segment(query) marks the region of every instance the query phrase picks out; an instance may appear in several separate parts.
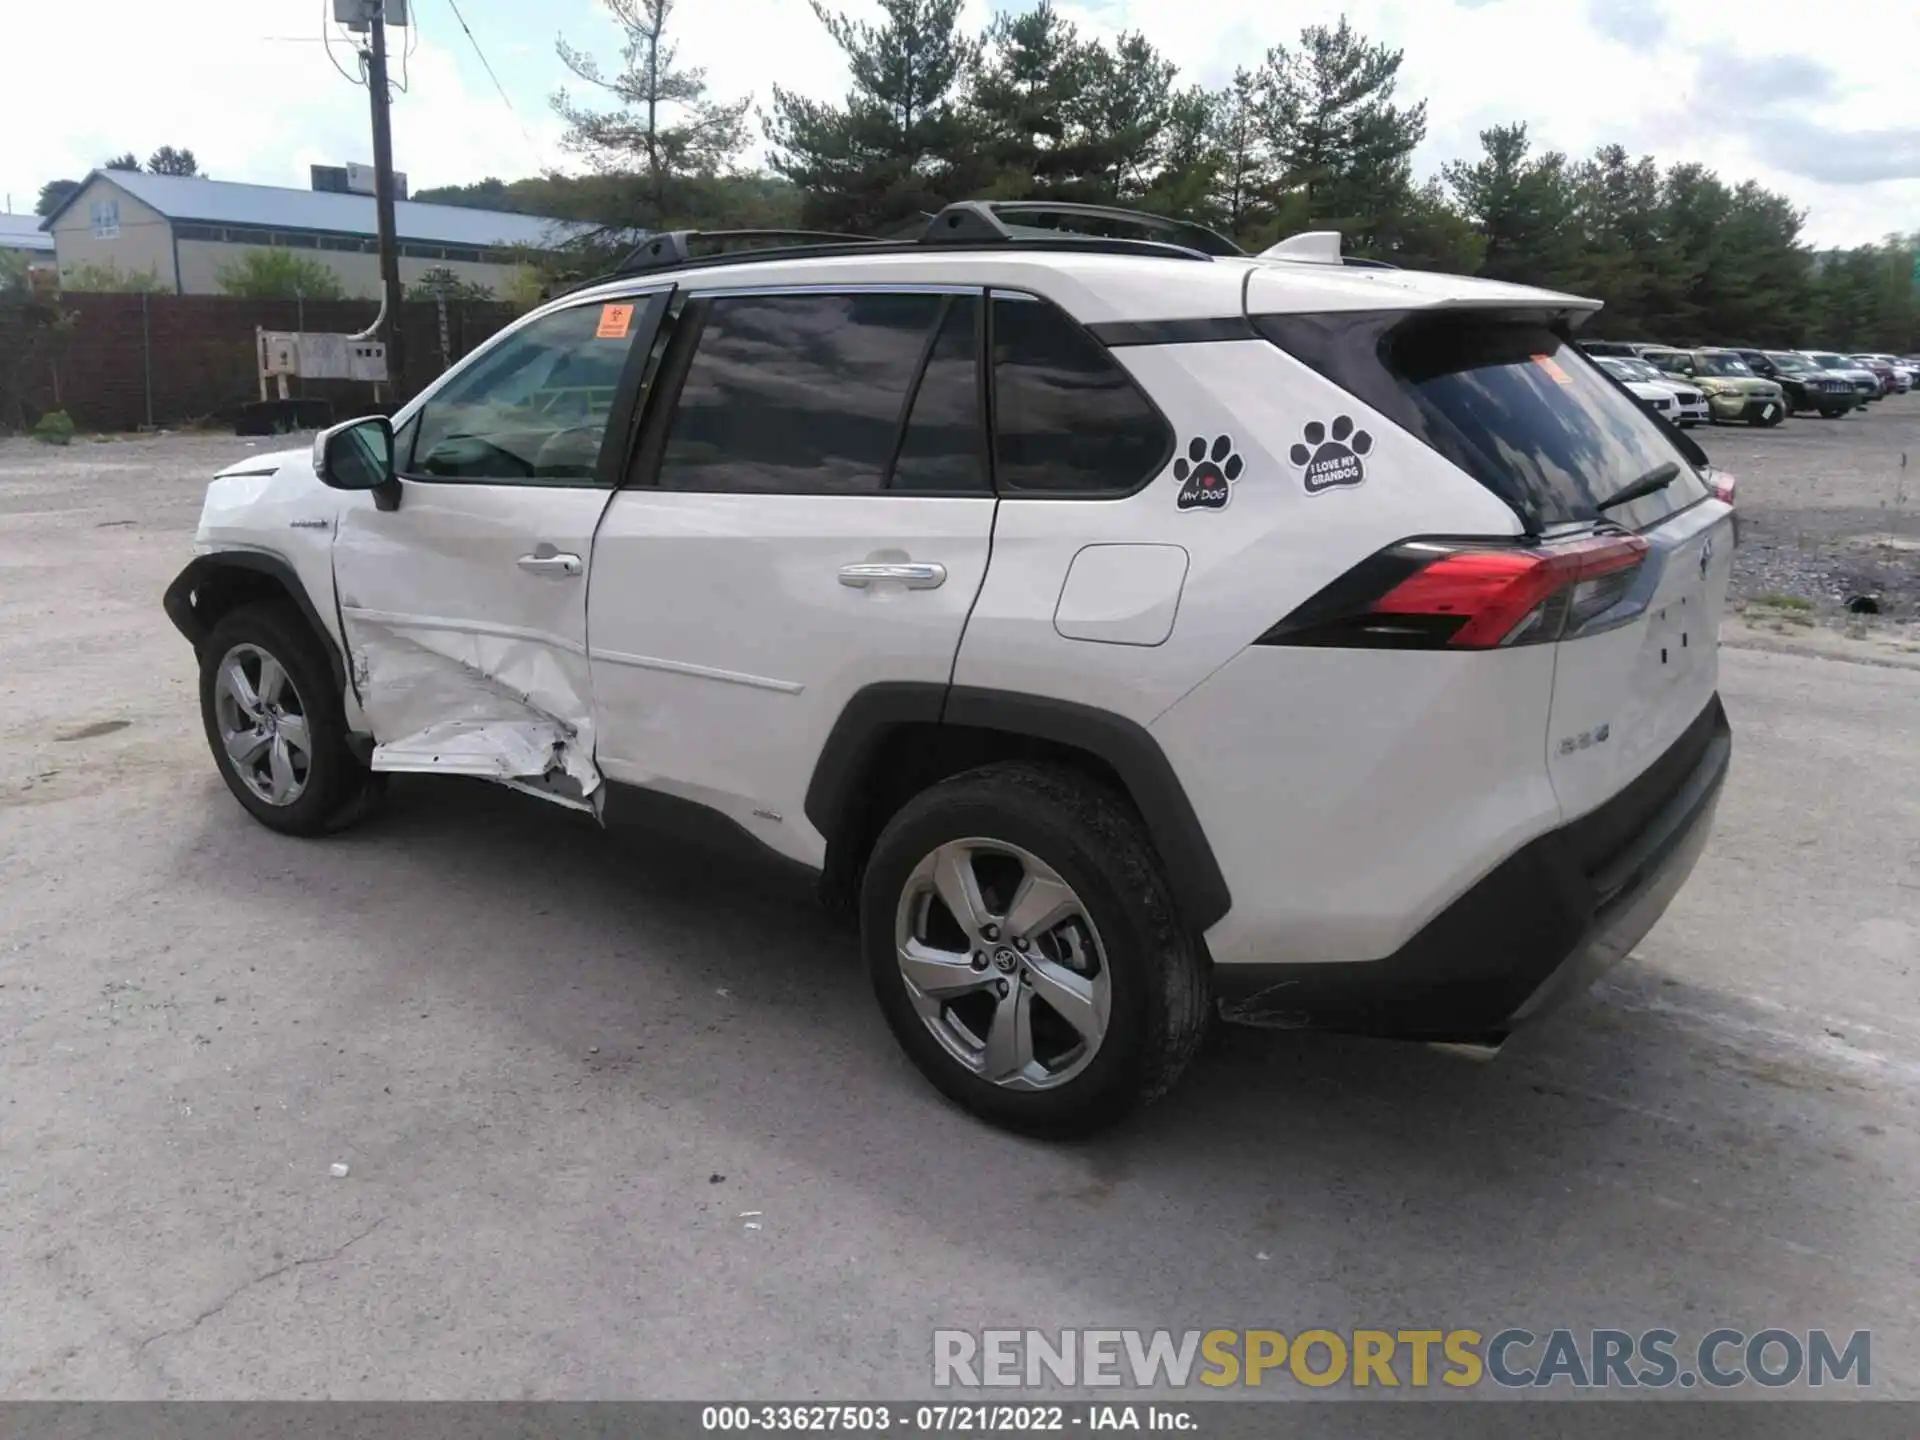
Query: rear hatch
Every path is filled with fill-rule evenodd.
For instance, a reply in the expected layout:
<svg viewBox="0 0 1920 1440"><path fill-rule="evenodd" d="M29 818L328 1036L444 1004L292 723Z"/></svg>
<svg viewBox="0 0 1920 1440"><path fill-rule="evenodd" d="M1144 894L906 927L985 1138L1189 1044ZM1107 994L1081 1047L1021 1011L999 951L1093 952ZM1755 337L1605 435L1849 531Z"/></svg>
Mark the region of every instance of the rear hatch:
<svg viewBox="0 0 1920 1440"><path fill-rule="evenodd" d="M1674 744L1711 701L1717 687L1717 639L1732 555L1731 511L1715 499L1689 459L1698 449L1648 415L1563 335L1539 321L1495 315L1452 316L1399 331L1387 347L1386 361L1419 396L1419 404L1460 441L1456 463L1511 502L1547 552L1564 545L1620 546L1609 569L1575 587L1558 638L1546 755L1555 791L1567 819L1583 815L1617 794ZM1623 504L1605 503L1648 477L1667 483ZM1637 563L1627 562L1635 543L1642 545Z"/></svg>
<svg viewBox="0 0 1920 1440"><path fill-rule="evenodd" d="M1350 643L1363 632L1401 636L1399 643L1468 648L1552 645L1555 655L1544 759L1565 820L1578 819L1620 793L1672 748L1711 704L1717 687L1717 638L1733 547L1730 507L1715 498L1703 474L1706 456L1676 428L1652 416L1573 344L1564 320L1534 309L1453 309L1335 316L1253 316L1262 333L1403 426L1507 503L1527 532L1523 538L1425 537L1380 558L1365 619L1328 626L1315 613L1300 617L1321 630L1316 643Z"/></svg>

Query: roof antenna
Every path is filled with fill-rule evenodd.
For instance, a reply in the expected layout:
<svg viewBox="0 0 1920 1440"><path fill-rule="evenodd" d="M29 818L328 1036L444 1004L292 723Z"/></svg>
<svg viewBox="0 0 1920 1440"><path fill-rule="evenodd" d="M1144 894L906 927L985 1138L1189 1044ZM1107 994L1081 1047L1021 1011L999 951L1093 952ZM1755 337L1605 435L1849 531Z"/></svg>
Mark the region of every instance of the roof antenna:
<svg viewBox="0 0 1920 1440"><path fill-rule="evenodd" d="M1343 264L1340 231L1329 230L1306 232L1291 236L1261 252L1258 258L1339 266Z"/></svg>

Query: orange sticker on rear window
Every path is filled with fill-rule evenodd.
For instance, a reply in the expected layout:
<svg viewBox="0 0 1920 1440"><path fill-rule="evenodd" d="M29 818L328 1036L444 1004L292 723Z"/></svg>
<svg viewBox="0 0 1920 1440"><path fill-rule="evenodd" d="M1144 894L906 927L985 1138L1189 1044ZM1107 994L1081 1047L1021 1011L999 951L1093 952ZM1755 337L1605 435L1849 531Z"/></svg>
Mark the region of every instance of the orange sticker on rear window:
<svg viewBox="0 0 1920 1440"><path fill-rule="evenodd" d="M1544 354L1536 354L1531 357L1534 363L1542 368L1557 384L1568 385L1572 383L1571 378L1552 356Z"/></svg>
<svg viewBox="0 0 1920 1440"><path fill-rule="evenodd" d="M631 304L608 304L603 306L596 334L596 338L611 339L624 339L628 336L635 306Z"/></svg>

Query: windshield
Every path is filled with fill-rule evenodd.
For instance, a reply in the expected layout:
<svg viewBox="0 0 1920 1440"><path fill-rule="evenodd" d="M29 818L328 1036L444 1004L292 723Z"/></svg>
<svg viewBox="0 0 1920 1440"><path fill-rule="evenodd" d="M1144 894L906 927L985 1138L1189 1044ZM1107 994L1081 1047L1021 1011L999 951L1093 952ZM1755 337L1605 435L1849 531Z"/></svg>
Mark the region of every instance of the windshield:
<svg viewBox="0 0 1920 1440"><path fill-rule="evenodd" d="M1810 372L1816 368L1811 362L1797 355L1770 352L1768 358L1778 370L1797 374Z"/></svg>
<svg viewBox="0 0 1920 1440"><path fill-rule="evenodd" d="M1735 355L1704 352L1696 356L1696 369L1701 373L1720 376L1737 377L1751 377L1753 373L1744 360Z"/></svg>
<svg viewBox="0 0 1920 1440"><path fill-rule="evenodd" d="M1670 378L1645 360L1637 358L1617 362L1617 370L1626 378L1642 381L1662 382Z"/></svg>
<svg viewBox="0 0 1920 1440"><path fill-rule="evenodd" d="M1853 364L1837 354L1822 352L1811 352L1811 359L1820 366L1827 368L1846 370L1857 368Z"/></svg>

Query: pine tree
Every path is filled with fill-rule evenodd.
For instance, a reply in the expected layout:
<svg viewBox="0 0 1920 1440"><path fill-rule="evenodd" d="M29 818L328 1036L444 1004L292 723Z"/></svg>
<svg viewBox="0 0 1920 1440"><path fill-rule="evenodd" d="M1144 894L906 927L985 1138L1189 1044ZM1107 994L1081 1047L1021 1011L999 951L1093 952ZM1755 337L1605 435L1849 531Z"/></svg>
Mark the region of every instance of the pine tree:
<svg viewBox="0 0 1920 1440"><path fill-rule="evenodd" d="M567 126L562 143L604 172L640 172L643 204L638 214L622 215L624 223L659 227L684 209L686 181L726 171L747 143L746 113L751 97L726 103L710 99L704 69L682 65L666 36L675 0L605 0L608 10L624 33L619 69L608 75L594 58L560 39L557 43L558 56L577 78L612 97L613 108L599 109L577 102L564 87L550 101Z"/></svg>
<svg viewBox="0 0 1920 1440"><path fill-rule="evenodd" d="M819 103L776 86L766 134L777 149L771 168L803 191L806 222L827 228L868 230L895 228L963 193L970 173L955 161L962 139L956 115L955 90L977 55L977 45L958 28L960 0L879 0L885 19L877 26L831 13L817 0L811 0L816 14L845 53L854 85L841 105Z"/></svg>
<svg viewBox="0 0 1920 1440"><path fill-rule="evenodd" d="M969 132L969 147L985 158L990 170L984 192L998 198L1081 198L1078 181L1090 158L1076 150L1070 121L1076 98L1087 77L1087 51L1074 26L1045 0L1032 9L1018 14L1000 14L988 29L979 62L969 83L961 122Z"/></svg>
<svg viewBox="0 0 1920 1440"><path fill-rule="evenodd" d="M1089 46L1082 59L1079 90L1068 105L1068 116L1084 156L1082 180L1088 199L1134 205L1151 189L1163 161L1166 134L1171 118L1177 67L1162 56L1141 34L1121 34L1112 46Z"/></svg>
<svg viewBox="0 0 1920 1440"><path fill-rule="evenodd" d="M1223 90L1214 95L1209 119L1212 144L1216 159L1208 195L1215 222L1244 242L1261 231L1271 214L1278 183L1277 169L1262 121L1260 78L1242 67Z"/></svg>
<svg viewBox="0 0 1920 1440"><path fill-rule="evenodd" d="M1276 46L1268 53L1260 75L1260 115L1265 137L1280 167L1284 186L1302 196L1313 223L1342 230L1351 251L1366 253L1388 242L1392 216L1415 201L1410 158L1426 132L1425 102L1404 109L1392 103L1403 52L1367 42L1343 17L1336 27L1313 26L1303 30L1298 48Z"/></svg>
<svg viewBox="0 0 1920 1440"><path fill-rule="evenodd" d="M200 171L194 153L189 149L177 149L169 145L162 145L148 159L147 168L150 173L185 177L200 176Z"/></svg>
<svg viewBox="0 0 1920 1440"><path fill-rule="evenodd" d="M1574 221L1574 192L1564 155L1554 152L1532 157L1525 124L1497 126L1481 132L1483 156L1475 162L1451 162L1441 167L1444 181L1461 211L1476 226L1485 246L1479 273L1494 279L1565 289L1580 280L1580 237Z"/></svg>

